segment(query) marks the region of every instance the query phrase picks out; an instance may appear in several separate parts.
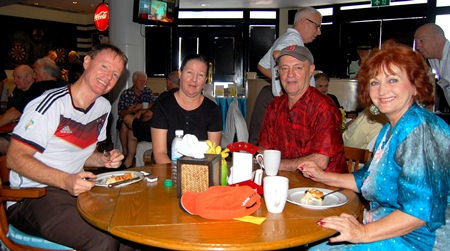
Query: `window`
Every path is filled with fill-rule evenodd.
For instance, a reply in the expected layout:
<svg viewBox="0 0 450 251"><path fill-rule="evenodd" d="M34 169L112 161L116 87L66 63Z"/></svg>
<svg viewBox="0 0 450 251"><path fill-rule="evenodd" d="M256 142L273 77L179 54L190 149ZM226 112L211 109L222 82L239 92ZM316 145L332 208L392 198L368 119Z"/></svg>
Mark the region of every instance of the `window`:
<svg viewBox="0 0 450 251"><path fill-rule="evenodd" d="M450 6L450 1L446 0L437 0L436 5L436 7L441 7Z"/></svg>
<svg viewBox="0 0 450 251"><path fill-rule="evenodd" d="M184 11L180 10L179 13L179 19L242 19L243 17L243 11Z"/></svg>
<svg viewBox="0 0 450 251"><path fill-rule="evenodd" d="M450 14L446 14L448 15L438 15L437 14L435 23L441 27L444 31L446 38L450 38L450 28L448 25L450 22Z"/></svg>
<svg viewBox="0 0 450 251"><path fill-rule="evenodd" d="M250 11L250 19L276 19L277 17L277 12L275 11Z"/></svg>

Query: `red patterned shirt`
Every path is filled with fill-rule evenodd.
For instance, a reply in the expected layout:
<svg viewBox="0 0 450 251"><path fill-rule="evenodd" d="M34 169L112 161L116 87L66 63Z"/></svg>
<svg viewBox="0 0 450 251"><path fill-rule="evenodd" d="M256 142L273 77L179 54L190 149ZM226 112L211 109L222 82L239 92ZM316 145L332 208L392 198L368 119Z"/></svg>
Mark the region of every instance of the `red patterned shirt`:
<svg viewBox="0 0 450 251"><path fill-rule="evenodd" d="M292 159L316 153L328 156L330 160L326 171L339 172L347 172L347 168L344 156L344 148L341 131L342 119L342 115L332 100L313 87L309 87L302 97L297 101L293 107L289 110L287 94L277 97L268 105L260 132L259 137L259 142L260 146L266 149L275 149L280 150L284 159Z"/></svg>

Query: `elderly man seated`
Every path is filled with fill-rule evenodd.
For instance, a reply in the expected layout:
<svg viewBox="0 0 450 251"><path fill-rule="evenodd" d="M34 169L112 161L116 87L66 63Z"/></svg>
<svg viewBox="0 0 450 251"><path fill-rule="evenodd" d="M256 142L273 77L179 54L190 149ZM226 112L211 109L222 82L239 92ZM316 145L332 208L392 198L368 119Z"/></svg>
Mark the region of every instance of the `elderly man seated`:
<svg viewBox="0 0 450 251"><path fill-rule="evenodd" d="M343 142L341 134L342 117L340 112L332 100L309 84L310 80L315 68L313 56L306 47L298 46L289 46L282 50L276 60L279 78L285 93L281 96L275 98L268 106L259 136L259 144L262 149L276 149L281 151L282 155L280 170L295 170L304 161L308 160L313 161L324 170L332 172L347 172L347 168L345 163Z"/></svg>

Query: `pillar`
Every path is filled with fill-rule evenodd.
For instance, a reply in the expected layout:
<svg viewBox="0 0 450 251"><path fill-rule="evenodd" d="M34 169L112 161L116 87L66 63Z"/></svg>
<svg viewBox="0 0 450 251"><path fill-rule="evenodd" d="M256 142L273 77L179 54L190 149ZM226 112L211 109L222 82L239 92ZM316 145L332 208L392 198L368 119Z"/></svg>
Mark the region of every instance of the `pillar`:
<svg viewBox="0 0 450 251"><path fill-rule="evenodd" d="M116 148L120 148L120 142L116 128L116 124L118 117L118 102L120 94L123 90L132 86L131 76L134 71L145 71L145 26L132 22L133 6L134 1L128 0L109 0L110 20L109 31L110 43L120 48L127 56L129 61L122 77L109 95L112 106L111 116L112 118L108 121L113 124L110 126L112 141Z"/></svg>

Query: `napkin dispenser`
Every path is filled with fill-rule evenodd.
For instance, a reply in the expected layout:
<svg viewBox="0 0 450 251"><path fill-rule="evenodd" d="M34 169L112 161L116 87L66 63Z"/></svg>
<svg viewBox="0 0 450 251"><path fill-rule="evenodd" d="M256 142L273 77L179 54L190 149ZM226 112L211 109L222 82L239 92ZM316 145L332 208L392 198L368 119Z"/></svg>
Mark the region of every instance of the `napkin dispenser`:
<svg viewBox="0 0 450 251"><path fill-rule="evenodd" d="M232 158L233 165L231 169L231 173L229 178L228 181L229 184L235 184L243 181L250 180L253 178L253 155L249 153L245 152L233 152L233 160Z"/></svg>
<svg viewBox="0 0 450 251"><path fill-rule="evenodd" d="M177 196L180 197L185 192L203 192L207 190L210 186L220 185L222 177L221 176L221 154L205 154L205 158L193 158L188 156L184 156L178 159L177 164Z"/></svg>

